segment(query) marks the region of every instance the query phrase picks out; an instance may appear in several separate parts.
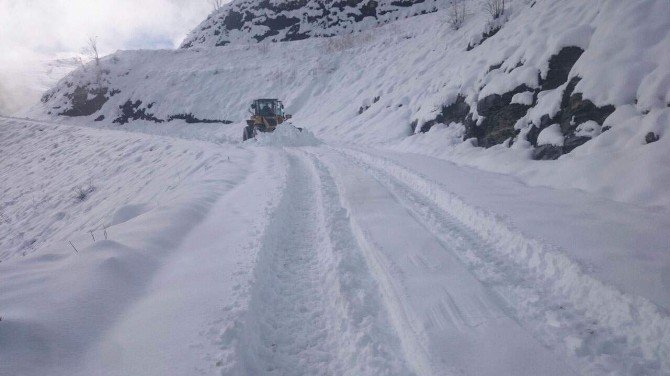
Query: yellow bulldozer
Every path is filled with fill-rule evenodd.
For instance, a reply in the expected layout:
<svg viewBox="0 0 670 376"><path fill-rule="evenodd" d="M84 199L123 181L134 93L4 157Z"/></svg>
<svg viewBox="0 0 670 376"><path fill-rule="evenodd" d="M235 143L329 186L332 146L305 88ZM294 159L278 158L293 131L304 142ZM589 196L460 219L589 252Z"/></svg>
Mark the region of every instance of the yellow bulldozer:
<svg viewBox="0 0 670 376"><path fill-rule="evenodd" d="M250 120L247 120L247 125L244 129L243 136L243 141L254 137L260 132L273 132L278 125L291 118L291 114L285 114L284 106L282 102L276 99L257 99L252 102L250 111L251 115Z"/></svg>

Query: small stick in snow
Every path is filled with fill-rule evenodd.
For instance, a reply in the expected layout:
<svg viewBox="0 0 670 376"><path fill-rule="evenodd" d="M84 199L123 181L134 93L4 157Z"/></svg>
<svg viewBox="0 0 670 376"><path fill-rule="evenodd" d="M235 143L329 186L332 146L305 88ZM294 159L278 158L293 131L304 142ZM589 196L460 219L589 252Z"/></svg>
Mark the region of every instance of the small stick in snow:
<svg viewBox="0 0 670 376"><path fill-rule="evenodd" d="M91 230L90 233L92 237L94 243L96 241L95 238L93 230Z"/></svg>
<svg viewBox="0 0 670 376"><path fill-rule="evenodd" d="M104 239L107 240L108 238L107 236L106 225L103 225L103 227Z"/></svg>
<svg viewBox="0 0 670 376"><path fill-rule="evenodd" d="M71 241L69 241L69 243L75 251L77 254L78 252L78 251Z"/></svg>

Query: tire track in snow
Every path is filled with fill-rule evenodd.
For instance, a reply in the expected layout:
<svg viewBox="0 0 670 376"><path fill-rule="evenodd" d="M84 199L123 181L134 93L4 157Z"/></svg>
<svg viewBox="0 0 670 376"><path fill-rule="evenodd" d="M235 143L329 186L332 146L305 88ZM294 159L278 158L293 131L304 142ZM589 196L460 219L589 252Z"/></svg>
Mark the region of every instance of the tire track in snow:
<svg viewBox="0 0 670 376"><path fill-rule="evenodd" d="M643 299L622 294L581 272L573 262L564 260L558 251L546 249L544 245L513 232L503 220L466 204L431 181L389 161L360 151L337 150L354 164L362 167L390 191L414 218L444 244L449 244L461 261L469 267L477 277L503 297L515 318L519 322L546 346L560 349L566 355L575 360L582 372L589 374L663 374L667 372L668 332L668 319ZM587 291L573 292L575 284ZM547 267L549 274L540 269Z"/></svg>
<svg viewBox="0 0 670 376"><path fill-rule="evenodd" d="M381 286L385 296L384 302L393 318L393 324L401 335L404 352L420 374L527 375L553 375L574 374L570 367L561 364L558 357L539 343L508 316L504 303L487 286L480 281L456 258L450 245L441 242L401 204L389 189L378 181L370 166L358 165L341 154L320 150L321 154L334 175L347 208L351 211L353 229L365 251L366 258Z"/></svg>
<svg viewBox="0 0 670 376"><path fill-rule="evenodd" d="M242 369L240 373L280 375L348 375L411 374L402 358L398 340L390 329L378 297L374 280L368 273L363 259L349 227L346 211L341 207L333 181L319 162L298 152L288 152L288 179L282 198L267 227L258 257L248 314L241 343Z"/></svg>

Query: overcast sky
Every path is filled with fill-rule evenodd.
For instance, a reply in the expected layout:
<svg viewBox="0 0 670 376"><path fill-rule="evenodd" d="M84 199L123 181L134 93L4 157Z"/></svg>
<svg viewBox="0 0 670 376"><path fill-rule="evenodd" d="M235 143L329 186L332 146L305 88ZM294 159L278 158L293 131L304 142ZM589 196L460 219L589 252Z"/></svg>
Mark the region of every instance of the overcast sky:
<svg viewBox="0 0 670 376"><path fill-rule="evenodd" d="M46 60L75 56L84 47L89 36L96 36L102 55L121 49L138 49L175 48L189 31L202 21L212 9L209 0L0 0L0 113L10 111L6 109L10 105L13 110L34 98L35 94L50 78L36 77L41 74L39 65Z"/></svg>

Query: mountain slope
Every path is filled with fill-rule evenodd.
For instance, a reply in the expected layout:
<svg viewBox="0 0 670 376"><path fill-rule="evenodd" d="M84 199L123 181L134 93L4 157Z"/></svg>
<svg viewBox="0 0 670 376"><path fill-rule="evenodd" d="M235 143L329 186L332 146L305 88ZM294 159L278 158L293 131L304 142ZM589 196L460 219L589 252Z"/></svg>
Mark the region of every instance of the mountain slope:
<svg viewBox="0 0 670 376"><path fill-rule="evenodd" d="M312 38L289 42L229 45L224 47L182 49L174 51L122 51L103 59L101 70L91 65L66 77L27 115L50 120L95 121L96 126L145 130L155 132L181 131L219 140L239 140L249 102L256 97L277 97L283 99L299 126L310 128L322 137L343 142L372 143L386 142L401 150L429 153L489 170L516 174L532 183L597 192L619 200L651 205L669 205L670 199L656 188L670 181L665 164L668 138L664 136L670 114L670 58L663 47L670 43L667 1L625 2L602 0L590 2L548 0L533 2L511 1L505 15L494 22L472 2L463 27L455 32L448 26L449 10L407 18L373 29L327 38ZM527 163L534 159L555 159L559 162ZM193 36L206 38L208 31L194 30ZM225 21L210 17L212 25L225 25ZM610 159L613 152L620 156L621 163ZM254 33L242 30L248 38Z"/></svg>
<svg viewBox="0 0 670 376"><path fill-rule="evenodd" d="M230 44L250 43L265 41L292 41L306 39L312 37L327 37L358 32L396 20L437 11L445 3L437 0L298 0L283 1L271 0L241 0L228 3L212 14L189 34L182 44L180 48L224 46Z"/></svg>

